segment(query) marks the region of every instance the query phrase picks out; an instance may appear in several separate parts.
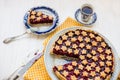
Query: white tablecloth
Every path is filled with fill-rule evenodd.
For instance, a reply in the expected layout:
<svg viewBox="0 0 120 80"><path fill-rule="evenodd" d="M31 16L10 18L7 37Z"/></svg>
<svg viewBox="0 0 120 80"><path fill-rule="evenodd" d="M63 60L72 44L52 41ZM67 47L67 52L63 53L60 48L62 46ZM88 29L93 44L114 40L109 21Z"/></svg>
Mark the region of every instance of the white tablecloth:
<svg viewBox="0 0 120 80"><path fill-rule="evenodd" d="M31 8L37 6L46 6L50 7L54 9L58 12L60 21L59 24L60 24L69 16L73 18L76 10L81 7L82 4L87 3L92 4L94 8L94 10L97 14L97 18L98 18L96 22L93 26L94 29L102 34L110 40L110 41L114 46L120 57L120 9L120 0L0 0L0 24L1 22L0 31L0 80L8 76L16 69L20 66L28 54L34 52L38 49L42 50L43 49L43 45L42 44L44 40L47 36L41 36L29 35L23 36L25 37L21 39L13 42L9 44L4 44L2 41L6 38L8 37L17 35L25 32L26 30L23 23L23 17L26 12L27 11Z"/></svg>

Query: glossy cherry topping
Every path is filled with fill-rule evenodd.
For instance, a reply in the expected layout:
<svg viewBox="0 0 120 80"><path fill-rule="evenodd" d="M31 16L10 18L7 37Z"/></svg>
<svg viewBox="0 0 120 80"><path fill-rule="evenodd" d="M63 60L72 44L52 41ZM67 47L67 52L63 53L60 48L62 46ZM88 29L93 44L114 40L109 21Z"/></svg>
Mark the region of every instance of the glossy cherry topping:
<svg viewBox="0 0 120 80"><path fill-rule="evenodd" d="M101 36L96 33L92 31L86 30L76 29L78 30L72 31L67 32L59 37L55 42L53 49L53 54L62 55L64 55L70 57L76 58L79 60L77 61L73 61L69 63L59 66L56 66L53 68L54 72L57 71L68 80L109 80L113 72L114 64L114 60L112 50L111 48L105 41ZM62 68L60 67L62 66Z"/></svg>

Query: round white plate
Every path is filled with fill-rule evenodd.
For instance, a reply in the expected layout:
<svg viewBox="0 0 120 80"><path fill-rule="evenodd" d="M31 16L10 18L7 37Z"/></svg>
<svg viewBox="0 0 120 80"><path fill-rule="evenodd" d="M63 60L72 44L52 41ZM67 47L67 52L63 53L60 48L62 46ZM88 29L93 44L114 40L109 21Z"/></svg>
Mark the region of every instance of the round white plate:
<svg viewBox="0 0 120 80"><path fill-rule="evenodd" d="M54 43L59 37L61 35L71 30L81 29L86 30L91 30L89 28L85 27L73 27L71 28L67 28L63 30L62 30L53 36L48 43L45 50L44 54L44 58L46 69L48 73L52 80L58 80L58 79L54 73L53 71L53 67L56 65L59 65L64 64L68 62L70 62L65 60L61 58L60 58L57 56L51 55L50 52ZM119 73L119 68L120 68L119 63L120 61L119 60L118 53L117 55L116 51L113 46L108 39L104 37L104 36L97 32L98 34L104 38L104 39L112 49L115 60L114 65L115 67L114 72L112 76L111 80L116 80L117 76Z"/></svg>

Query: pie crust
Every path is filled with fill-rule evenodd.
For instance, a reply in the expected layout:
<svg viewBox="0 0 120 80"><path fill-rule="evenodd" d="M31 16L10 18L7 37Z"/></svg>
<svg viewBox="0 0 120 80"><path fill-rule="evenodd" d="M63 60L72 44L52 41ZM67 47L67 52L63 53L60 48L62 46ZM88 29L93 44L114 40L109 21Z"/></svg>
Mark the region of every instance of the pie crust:
<svg viewBox="0 0 120 80"><path fill-rule="evenodd" d="M53 70L57 76L60 80L110 80L111 75L112 76L114 65L114 58L113 53L111 48L102 37L98 34L92 31L86 30L77 29L75 30L69 31L64 34L60 36L59 37L55 42L52 49L52 55L55 54L56 54L55 56L59 55L69 57L75 58L78 60L73 61L63 65L61 65L62 67L55 65L53 68Z"/></svg>

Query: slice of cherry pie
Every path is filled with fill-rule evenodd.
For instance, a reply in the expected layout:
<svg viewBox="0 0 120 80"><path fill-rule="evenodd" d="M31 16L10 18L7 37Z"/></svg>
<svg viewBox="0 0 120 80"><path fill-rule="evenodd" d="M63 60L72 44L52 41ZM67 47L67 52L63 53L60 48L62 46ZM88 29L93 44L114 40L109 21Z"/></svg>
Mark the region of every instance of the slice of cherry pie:
<svg viewBox="0 0 120 80"><path fill-rule="evenodd" d="M31 24L40 24L49 23L53 23L53 17L51 15L47 15L41 12L42 11L37 11L33 10L31 12L30 10L29 19L28 17L28 22Z"/></svg>
<svg viewBox="0 0 120 80"><path fill-rule="evenodd" d="M78 61L74 61L70 63L62 65L56 66L53 69L53 70L55 73L60 79L61 80L109 80L113 72L114 68L114 58L111 47L109 46L101 36L94 32L89 30L85 30L77 29L78 30L69 31L59 37L55 42L53 46L52 53L53 54L59 55L76 58L78 59Z"/></svg>

